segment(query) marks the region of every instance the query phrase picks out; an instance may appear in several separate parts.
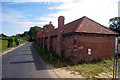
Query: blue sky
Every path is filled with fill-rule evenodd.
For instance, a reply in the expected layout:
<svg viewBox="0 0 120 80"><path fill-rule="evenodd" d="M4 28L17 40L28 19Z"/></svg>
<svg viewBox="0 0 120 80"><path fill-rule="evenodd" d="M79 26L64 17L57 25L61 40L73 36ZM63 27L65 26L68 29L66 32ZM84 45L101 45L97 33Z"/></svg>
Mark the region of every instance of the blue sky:
<svg viewBox="0 0 120 80"><path fill-rule="evenodd" d="M67 23L74 20L79 18L83 16L86 16L98 22L103 25L108 26L108 23L110 18L118 16L118 1L120 0L98 0L100 1L94 0L69 0L69 2L64 0L4 0L2 1L2 5L0 9L1 11L2 9L2 15L0 13L0 16L2 16L2 34L3 33L9 36L14 35L20 33L24 33L22 32L27 31L29 30L31 26L38 26L42 27L43 25L48 24L51 20L53 24L53 25L57 27L58 21L57 23L58 18L60 15L65 16L65 23Z"/></svg>

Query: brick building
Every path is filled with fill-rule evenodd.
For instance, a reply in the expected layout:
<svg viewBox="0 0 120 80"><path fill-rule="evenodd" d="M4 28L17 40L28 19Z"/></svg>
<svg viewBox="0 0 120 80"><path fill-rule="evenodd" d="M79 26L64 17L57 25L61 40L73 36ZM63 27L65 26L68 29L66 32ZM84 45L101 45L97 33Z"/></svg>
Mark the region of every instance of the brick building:
<svg viewBox="0 0 120 80"><path fill-rule="evenodd" d="M48 49L48 50L52 50L56 51L57 54L61 57L69 58L70 59L74 61L88 60L99 59L107 59L113 57L114 51L114 36L116 36L119 34L115 32L100 24L92 20L85 16L76 20L73 21L66 24L64 24L64 20L65 20L64 16L59 16L58 21L58 28L54 29L53 30L53 26L51 22L49 24L48 32L46 28L37 33L37 42L39 45L44 47Z"/></svg>

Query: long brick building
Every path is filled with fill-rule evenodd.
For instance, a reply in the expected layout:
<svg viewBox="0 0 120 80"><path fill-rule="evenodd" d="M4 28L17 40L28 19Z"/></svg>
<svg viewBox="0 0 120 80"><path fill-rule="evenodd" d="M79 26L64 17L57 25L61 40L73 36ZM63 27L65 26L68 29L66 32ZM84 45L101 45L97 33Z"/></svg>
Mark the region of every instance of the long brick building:
<svg viewBox="0 0 120 80"><path fill-rule="evenodd" d="M58 28L54 29L51 21L49 24L48 30L45 28L39 32L37 34L37 42L39 45L44 47L48 49L48 50L52 50L56 51L57 54L61 57L69 58L70 59L74 61L88 60L101 59L107 59L113 57L114 51L114 36L116 36L119 34L115 32L102 25L98 23L93 20L92 20L85 16L76 20L73 21L66 24L64 24L64 20L65 20L64 16L59 16L58 21Z"/></svg>

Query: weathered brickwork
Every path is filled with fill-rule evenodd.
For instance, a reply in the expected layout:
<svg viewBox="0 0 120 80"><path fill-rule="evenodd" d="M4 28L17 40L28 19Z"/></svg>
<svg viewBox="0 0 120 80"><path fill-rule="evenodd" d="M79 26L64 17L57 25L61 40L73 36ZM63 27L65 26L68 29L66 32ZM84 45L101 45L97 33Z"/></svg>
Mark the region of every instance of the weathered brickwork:
<svg viewBox="0 0 120 80"><path fill-rule="evenodd" d="M87 18L88 17L83 17L79 19L69 23L65 25L64 24L64 17L62 16L61 15L58 19L58 28L54 29L53 30L53 26L51 22L49 24L49 29L48 33L46 29L42 30L38 33L37 32L37 37L36 41L39 45L44 47L50 50L56 51L56 52L60 57L64 57L72 60L76 62L81 61L88 61L100 59L107 59L113 57L114 51L114 36L116 36L119 34L115 32L110 30L96 22L92 20ZM100 31L98 30L100 27ZM90 24L87 24L88 23Z"/></svg>
<svg viewBox="0 0 120 80"><path fill-rule="evenodd" d="M88 59L90 58L91 60L96 59L107 59L113 57L114 51L114 38L112 37L113 38L107 37L102 37L100 38L92 36L90 37L88 34L88 38L85 38L85 35L84 37L82 36L76 35L77 41L78 39L77 48L77 52L78 50L77 56L79 56L79 59L83 59L85 55L87 60ZM89 56L88 52L88 49L91 49L91 53Z"/></svg>
<svg viewBox="0 0 120 80"><path fill-rule="evenodd" d="M53 50L56 51L57 41L57 37L53 37L55 38L52 38L53 42L52 47L53 45Z"/></svg>

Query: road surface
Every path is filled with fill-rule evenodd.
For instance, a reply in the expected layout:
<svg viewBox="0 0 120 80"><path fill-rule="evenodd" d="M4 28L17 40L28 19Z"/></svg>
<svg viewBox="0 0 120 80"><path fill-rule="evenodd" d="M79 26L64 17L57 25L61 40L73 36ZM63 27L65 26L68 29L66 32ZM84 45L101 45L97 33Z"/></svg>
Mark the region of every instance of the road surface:
<svg viewBox="0 0 120 80"><path fill-rule="evenodd" d="M30 42L14 50L9 52L6 54L2 56L2 77L5 78L53 78L53 77L46 67L46 64L44 62L39 56L36 52L31 44L33 43Z"/></svg>

